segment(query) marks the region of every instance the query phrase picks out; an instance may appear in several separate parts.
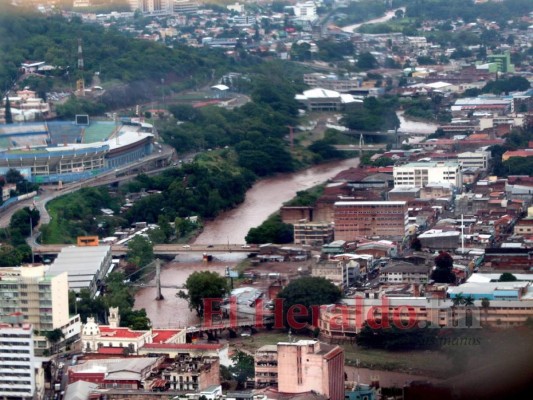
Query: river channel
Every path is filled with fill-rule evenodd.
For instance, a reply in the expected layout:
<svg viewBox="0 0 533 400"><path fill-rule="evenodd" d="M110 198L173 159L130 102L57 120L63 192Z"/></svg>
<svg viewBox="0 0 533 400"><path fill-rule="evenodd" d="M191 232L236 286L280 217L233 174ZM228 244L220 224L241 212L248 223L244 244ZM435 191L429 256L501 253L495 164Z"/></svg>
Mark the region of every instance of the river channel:
<svg viewBox="0 0 533 400"><path fill-rule="evenodd" d="M245 243L244 239L250 228L258 226L273 213L277 211L285 202L293 198L298 191L305 190L324 182L346 169L357 166L359 162L358 158L350 159L323 164L290 174L281 174L274 177L260 180L247 192L245 201L235 208L219 215L215 220L207 222L202 233L196 239L195 244L206 244Z"/></svg>

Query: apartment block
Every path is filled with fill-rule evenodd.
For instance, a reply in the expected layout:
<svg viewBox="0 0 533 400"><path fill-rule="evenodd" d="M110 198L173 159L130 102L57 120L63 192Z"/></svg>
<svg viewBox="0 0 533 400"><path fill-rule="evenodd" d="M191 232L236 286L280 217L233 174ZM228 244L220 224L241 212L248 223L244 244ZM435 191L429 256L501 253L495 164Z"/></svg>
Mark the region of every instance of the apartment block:
<svg viewBox="0 0 533 400"><path fill-rule="evenodd" d="M462 184L462 167L460 163L456 162L415 162L393 167L394 186L406 186L423 187L432 182L444 182L452 184L457 188L461 188Z"/></svg>
<svg viewBox="0 0 533 400"><path fill-rule="evenodd" d="M315 246L320 246L327 243L331 242L333 240L334 234L333 226L328 223L299 223L294 225L294 244L305 244Z"/></svg>
<svg viewBox="0 0 533 400"><path fill-rule="evenodd" d="M33 399L35 394L35 365L34 350L33 327L29 324L0 324L0 398L5 399Z"/></svg>
<svg viewBox="0 0 533 400"><path fill-rule="evenodd" d="M335 240L339 240L352 241L357 238L374 237L396 239L400 239L404 237L408 223L408 209L406 201L342 201L335 203L335 212L334 216L335 228Z"/></svg>
<svg viewBox="0 0 533 400"><path fill-rule="evenodd" d="M266 345L261 347L256 351L254 356L255 372L255 388L261 388L271 386L276 386L278 381L278 362L277 345Z"/></svg>
<svg viewBox="0 0 533 400"><path fill-rule="evenodd" d="M0 321L8 323L21 322L32 325L36 331L50 331L57 328L63 331L64 339L68 340L80 334L81 325L79 316L69 317L68 287L68 274L64 272L55 276L47 274L43 265L37 266L27 266L0 269ZM35 348L39 351L46 349L48 345L44 337L37 336Z"/></svg>

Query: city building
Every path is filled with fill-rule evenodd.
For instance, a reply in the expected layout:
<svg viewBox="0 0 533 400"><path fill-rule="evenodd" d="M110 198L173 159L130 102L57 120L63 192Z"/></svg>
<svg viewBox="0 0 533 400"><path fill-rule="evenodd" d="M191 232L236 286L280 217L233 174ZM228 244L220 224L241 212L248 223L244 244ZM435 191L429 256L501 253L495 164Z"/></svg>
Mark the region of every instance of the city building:
<svg viewBox="0 0 533 400"><path fill-rule="evenodd" d="M265 345L256 350L254 355L255 375L255 388L261 388L271 386L276 386L278 381L278 354L277 345Z"/></svg>
<svg viewBox="0 0 533 400"><path fill-rule="evenodd" d="M335 226L335 240L339 240L352 241L357 238L370 238L374 237L400 239L404 237L407 229L408 221L408 210L406 201L341 201L335 203L335 214L334 218Z"/></svg>
<svg viewBox="0 0 533 400"><path fill-rule="evenodd" d="M108 319L109 325L98 325L93 317L88 317L86 324L83 325L81 338L82 340L82 351L87 353L94 352L103 353L113 351L120 351L120 354L138 354L139 349L148 344L153 343L162 345L165 344L184 344L186 340L186 331L183 329L152 329L144 331L138 330L132 330L126 327L120 327L120 317L118 308L110 308Z"/></svg>
<svg viewBox="0 0 533 400"><path fill-rule="evenodd" d="M309 392L314 392L332 400L344 400L344 352L339 346L331 345L314 340L300 340L296 342L281 342L276 345L264 346L257 350L254 357L256 374L255 381L259 387L273 386L277 384L277 391L284 394L297 394Z"/></svg>
<svg viewBox="0 0 533 400"><path fill-rule="evenodd" d="M474 152L468 152L458 153L457 156L458 161L459 161L464 169L469 168L476 169L480 169L487 170L491 156L489 151L478 150Z"/></svg>
<svg viewBox="0 0 533 400"><path fill-rule="evenodd" d="M432 182L441 183L439 182L451 183L457 188L462 188L462 166L456 162L436 162L429 161L425 162L414 162L402 165L394 166L393 170L394 182L395 187L400 186L423 187Z"/></svg>
<svg viewBox="0 0 533 400"><path fill-rule="evenodd" d="M304 21L308 21L312 22L318 18L317 13L317 7L314 1L308 1L303 3L297 3L291 8L293 8L296 19Z"/></svg>
<svg viewBox="0 0 533 400"><path fill-rule="evenodd" d="M406 262L400 262L402 261L392 263L381 269L380 274L380 282L387 283L393 283L409 284L418 283L423 284L428 282L432 267L429 265L417 265Z"/></svg>
<svg viewBox="0 0 533 400"><path fill-rule="evenodd" d="M294 244L304 244L314 246L321 246L332 241L334 236L334 231L333 226L329 223L297 223L293 225L294 229Z"/></svg>
<svg viewBox="0 0 533 400"><path fill-rule="evenodd" d="M171 390L186 391L202 391L214 385L220 385L220 362L218 357L199 356L195 357L185 356L176 358L171 368L167 367L162 373L162 378L169 382Z"/></svg>
<svg viewBox="0 0 533 400"><path fill-rule="evenodd" d="M51 265L49 275L59 275L68 271L68 289L78 292L82 289L88 289L94 296L99 289L98 285L106 276L112 263L112 255L110 246L80 246L64 247Z"/></svg>
<svg viewBox="0 0 533 400"><path fill-rule="evenodd" d="M312 87L318 87L343 93L347 93L356 90L360 88L362 84L362 80L360 77L346 78L340 78L334 74L325 75L320 73L309 73L303 75L304 83Z"/></svg>
<svg viewBox="0 0 533 400"><path fill-rule="evenodd" d="M227 343L223 344L219 343L186 343L182 342L178 343L170 343L166 342L162 343L153 341L152 343L146 343L138 349L138 354L146 356L156 354L161 355L165 355L171 358L190 357L192 358L201 356L212 357L218 357L220 364L229 367L232 363L229 357L229 347ZM156 330L157 332L161 330Z"/></svg>
<svg viewBox="0 0 533 400"><path fill-rule="evenodd" d="M36 393L36 382L34 349L33 326L29 324L8 324L0 323L0 398L5 399L33 399Z"/></svg>
<svg viewBox="0 0 533 400"><path fill-rule="evenodd" d="M149 15L158 15L158 16L171 14L173 9L173 0L128 0L130 7L132 11L139 10L144 14Z"/></svg>
<svg viewBox="0 0 533 400"><path fill-rule="evenodd" d="M338 111L346 109L348 107L353 107L362 106L363 100L356 98L349 94L343 94L336 91L319 88L314 88L303 92L303 94L296 94L295 99L302 104L310 111Z"/></svg>
<svg viewBox="0 0 533 400"><path fill-rule="evenodd" d="M181 15L186 14L193 14L197 13L199 8L199 4L197 1L191 0L171 0L172 4L173 13Z"/></svg>
<svg viewBox="0 0 533 400"><path fill-rule="evenodd" d="M79 335L81 328L81 322L78 315L69 317L68 284L68 277L66 272L56 275L45 273L45 266L40 265L36 266L25 266L13 268L0 268L0 321L10 323L21 322L31 324L36 331L50 331L60 328L64 336L62 343L72 340ZM50 345L44 336L36 336L34 347L38 356L46 350L49 350Z"/></svg>
<svg viewBox="0 0 533 400"><path fill-rule="evenodd" d="M460 238L461 232L453 230L449 231L445 231L437 229L431 229L417 236L420 241L423 248L433 250L454 250L458 248L460 244Z"/></svg>
<svg viewBox="0 0 533 400"><path fill-rule="evenodd" d="M312 266L311 271L311 276L325 278L342 289L347 288L356 283L356 281L360 276L360 264L354 260L346 260L338 259L343 255L340 255L335 257L337 261L333 262L318 263Z"/></svg>
<svg viewBox="0 0 533 400"><path fill-rule="evenodd" d="M98 384L100 389L125 389L134 390L143 388L143 382L147 380L151 372L157 370L159 365L163 363L165 357L142 357L138 358L110 358L86 360L68 368L68 383L70 384L79 381L84 381Z"/></svg>
<svg viewBox="0 0 533 400"><path fill-rule="evenodd" d="M511 73L515 71L514 65L511 62L510 53L506 52L505 54L498 54L488 55L487 58L488 62L496 64L496 71L504 73Z"/></svg>

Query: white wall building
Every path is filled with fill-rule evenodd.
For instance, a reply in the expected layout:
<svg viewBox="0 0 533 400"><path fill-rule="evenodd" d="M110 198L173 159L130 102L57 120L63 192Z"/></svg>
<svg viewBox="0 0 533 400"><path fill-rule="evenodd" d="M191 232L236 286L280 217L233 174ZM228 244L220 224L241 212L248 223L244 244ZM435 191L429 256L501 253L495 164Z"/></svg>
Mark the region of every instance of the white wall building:
<svg viewBox="0 0 533 400"><path fill-rule="evenodd" d="M29 324L20 325L0 324L0 398L19 399L32 399L35 393L35 365L34 350L33 327Z"/></svg>
<svg viewBox="0 0 533 400"><path fill-rule="evenodd" d="M315 3L311 1L308 1L304 3L298 3L293 6L294 13L296 18L300 20L310 21L314 21L317 17L317 8Z"/></svg>
<svg viewBox="0 0 533 400"><path fill-rule="evenodd" d="M43 265L38 266L26 266L0 269L0 279L2 283L0 287L0 321L8 323L20 322L33 325L33 328L39 331L50 331L56 329L61 329L64 335L64 341L79 335L81 328L81 323L79 315L69 316L68 283L68 274L64 272L57 275L49 275ZM35 347L38 352L44 351L49 346L44 336L35 336L36 343Z"/></svg>
<svg viewBox="0 0 533 400"><path fill-rule="evenodd" d="M128 0L132 11L139 10L144 14L151 15L167 15L172 14L173 0Z"/></svg>
<svg viewBox="0 0 533 400"><path fill-rule="evenodd" d="M468 168L479 169L487 169L490 158L490 151L485 151L480 150L473 152L464 152L457 155L458 160L462 165L464 169Z"/></svg>
<svg viewBox="0 0 533 400"><path fill-rule="evenodd" d="M432 181L437 183L444 182L453 184L457 188L461 188L462 182L462 166L456 162L415 162L393 167L394 187L400 186L423 187Z"/></svg>

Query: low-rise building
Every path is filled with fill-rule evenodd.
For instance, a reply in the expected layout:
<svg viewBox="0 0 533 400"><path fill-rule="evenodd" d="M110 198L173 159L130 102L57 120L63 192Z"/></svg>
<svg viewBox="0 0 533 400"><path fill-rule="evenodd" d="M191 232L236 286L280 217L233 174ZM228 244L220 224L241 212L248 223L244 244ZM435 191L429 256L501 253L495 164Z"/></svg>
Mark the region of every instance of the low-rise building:
<svg viewBox="0 0 533 400"><path fill-rule="evenodd" d="M419 283L423 284L428 282L431 271L431 266L422 264L418 265L405 262L394 262L381 269L380 276L380 281L388 283Z"/></svg>
<svg viewBox="0 0 533 400"><path fill-rule="evenodd" d="M83 325L81 338L82 340L82 351L88 353L95 352L99 352L107 348L114 348L123 349L126 354L137 354L140 348L150 343L166 344L185 343L186 339L186 333L185 329L152 329L145 331L132 330L126 327L120 327L120 318L118 308L110 308L108 317L109 325L98 325L93 317L88 317L86 324Z"/></svg>
<svg viewBox="0 0 533 400"><path fill-rule="evenodd" d="M278 381L278 362L277 345L266 345L259 348L254 354L255 376L255 384L256 388L261 388L271 386L276 386Z"/></svg>
<svg viewBox="0 0 533 400"><path fill-rule="evenodd" d="M314 246L321 246L326 243L330 243L333 239L334 235L334 231L333 226L329 223L297 223L293 225L294 227L294 244L304 244Z"/></svg>
<svg viewBox="0 0 533 400"><path fill-rule="evenodd" d="M172 365L167 367L162 373L162 377L170 383L170 390L187 391L201 391L206 389L211 386L220 384L220 363L218 357L208 357L204 356L192 357L186 356L177 358Z"/></svg>
<svg viewBox="0 0 533 400"><path fill-rule="evenodd" d="M465 152L457 154L457 159L462 165L464 170L466 168L480 169L487 170L491 156L490 155L490 151L478 150L473 152Z"/></svg>

